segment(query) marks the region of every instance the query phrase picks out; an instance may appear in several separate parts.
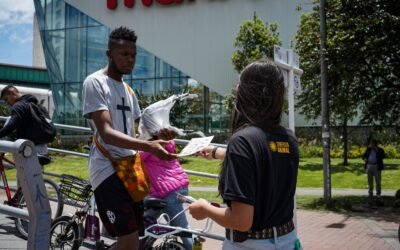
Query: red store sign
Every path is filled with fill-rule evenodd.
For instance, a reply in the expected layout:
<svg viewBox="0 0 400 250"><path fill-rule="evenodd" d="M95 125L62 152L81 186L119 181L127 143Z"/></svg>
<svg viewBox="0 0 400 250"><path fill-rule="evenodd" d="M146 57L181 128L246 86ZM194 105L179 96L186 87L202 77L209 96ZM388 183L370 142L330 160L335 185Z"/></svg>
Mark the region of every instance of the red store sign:
<svg viewBox="0 0 400 250"><path fill-rule="evenodd" d="M166 5L171 4L175 4L173 3L179 4L183 2L185 0L154 0L156 2L160 4ZM111 10L113 10L117 8L118 4L118 0L107 0L107 8ZM124 0L124 6L128 8L133 8L135 4L135 0ZM152 5L153 4L153 0L142 0L141 1L143 5L148 7ZM196 1L194 0L187 0L191 2Z"/></svg>

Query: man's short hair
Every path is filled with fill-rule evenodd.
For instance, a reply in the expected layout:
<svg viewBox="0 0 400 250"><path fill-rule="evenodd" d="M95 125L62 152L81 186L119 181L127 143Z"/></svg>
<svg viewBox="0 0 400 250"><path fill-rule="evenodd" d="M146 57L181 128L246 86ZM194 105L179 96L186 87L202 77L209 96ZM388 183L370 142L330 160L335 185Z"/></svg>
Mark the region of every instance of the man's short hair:
<svg viewBox="0 0 400 250"><path fill-rule="evenodd" d="M12 91L12 90L17 92L17 93L19 92L17 88L12 85L9 85L5 87L1 92L1 96L0 98L2 98L6 95L11 91Z"/></svg>
<svg viewBox="0 0 400 250"><path fill-rule="evenodd" d="M110 43L113 41L123 40L130 41L136 43L137 37L137 36L134 31L126 27L122 26L118 28L116 28L110 33L109 38L108 44L108 48L110 48Z"/></svg>

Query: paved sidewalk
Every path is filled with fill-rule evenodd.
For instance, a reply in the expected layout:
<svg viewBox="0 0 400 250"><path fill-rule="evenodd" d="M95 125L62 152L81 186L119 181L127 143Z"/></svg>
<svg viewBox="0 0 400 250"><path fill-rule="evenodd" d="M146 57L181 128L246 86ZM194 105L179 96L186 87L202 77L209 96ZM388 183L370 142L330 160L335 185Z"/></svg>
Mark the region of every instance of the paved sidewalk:
<svg viewBox="0 0 400 250"><path fill-rule="evenodd" d="M360 249L383 250L400 250L400 245L397 239L397 231L399 220L397 222L373 218L367 218L357 215L347 215L329 212L321 212L298 210L297 214L298 234L304 249L309 250L341 250L346 249L351 250ZM9 250L13 249L18 250L26 249L26 241L18 237L15 229L13 220L3 215L0 215L0 249ZM221 241L207 239L203 246L203 250L212 250L221 249ZM216 234L222 235L224 231L219 225L214 224L212 232ZM191 221L192 228L199 228L201 225L197 222ZM88 249L83 247L79 249Z"/></svg>
<svg viewBox="0 0 400 250"><path fill-rule="evenodd" d="M372 250L400 250L400 245L398 239L397 232L400 221L400 216L395 214L382 215L370 213L344 214L329 212L323 212L304 210L297 210L297 233L304 250L363 250L367 249ZM203 246L203 249L208 250L221 249L221 242L213 240L207 240ZM213 232L218 234L223 235L224 229L214 223ZM193 226L193 219L190 224Z"/></svg>
<svg viewBox="0 0 400 250"><path fill-rule="evenodd" d="M365 214L359 215L341 214L329 212L297 211L298 229L298 235L304 248L308 250L322 250L365 249L378 250L393 249L400 250L400 245L397 236L397 232L400 221L398 217L396 222L393 217L387 219L370 217Z"/></svg>
<svg viewBox="0 0 400 250"><path fill-rule="evenodd" d="M353 213L344 213L323 212L304 210L297 210L297 221L298 235L304 249L309 250L338 250L347 249L351 250L358 249L385 250L400 250L400 245L397 236L397 232L400 221L400 217L399 213L387 212L383 213L377 210L375 212ZM18 236L14 226L14 221L10 218L0 213L0 250L21 250L26 249L27 242ZM203 246L203 250L212 250L221 249L222 242L215 240L207 239ZM220 235L224 234L223 228L214 223L211 232ZM192 228L201 228L205 225L191 219L190 222ZM81 250L86 248L80 247Z"/></svg>

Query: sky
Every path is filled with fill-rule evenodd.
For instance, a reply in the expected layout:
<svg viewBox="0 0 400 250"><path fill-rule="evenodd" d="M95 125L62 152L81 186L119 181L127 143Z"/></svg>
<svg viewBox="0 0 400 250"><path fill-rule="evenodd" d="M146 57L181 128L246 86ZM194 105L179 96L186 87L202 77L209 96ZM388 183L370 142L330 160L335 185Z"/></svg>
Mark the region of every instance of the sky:
<svg viewBox="0 0 400 250"><path fill-rule="evenodd" d="M34 9L33 0L0 0L0 63L29 66L32 66L32 57L33 35L33 17Z"/></svg>

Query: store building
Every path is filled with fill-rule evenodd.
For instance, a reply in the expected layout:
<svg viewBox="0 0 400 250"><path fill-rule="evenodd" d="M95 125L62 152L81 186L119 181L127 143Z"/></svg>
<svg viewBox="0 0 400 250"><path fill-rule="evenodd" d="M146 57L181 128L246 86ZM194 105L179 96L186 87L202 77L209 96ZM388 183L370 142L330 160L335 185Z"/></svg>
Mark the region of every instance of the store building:
<svg viewBox="0 0 400 250"><path fill-rule="evenodd" d="M289 47L297 28L301 12L296 10L299 5L304 9L310 7L309 0L298 1L288 0L140 0L34 0L37 21L54 99L56 106L55 120L60 123L85 126L85 121L82 117L82 83L87 75L105 66L107 62L105 53L109 31L114 27L126 26L135 30L138 35L138 53L134 72L124 79L137 91L148 96L167 90L177 93L188 91L200 94L195 109L191 109L186 118L188 129L200 130L210 134L222 133L229 128L227 121L230 114L225 114L222 103L223 95L229 93L237 77L230 60L233 50L233 42L243 21L252 19L255 12L266 22L278 22L280 37L284 46Z"/></svg>

